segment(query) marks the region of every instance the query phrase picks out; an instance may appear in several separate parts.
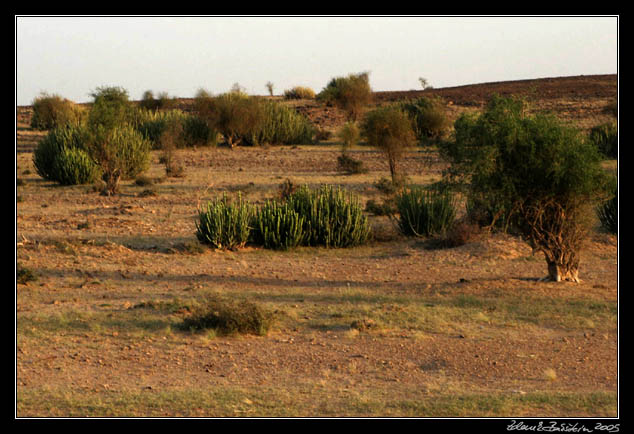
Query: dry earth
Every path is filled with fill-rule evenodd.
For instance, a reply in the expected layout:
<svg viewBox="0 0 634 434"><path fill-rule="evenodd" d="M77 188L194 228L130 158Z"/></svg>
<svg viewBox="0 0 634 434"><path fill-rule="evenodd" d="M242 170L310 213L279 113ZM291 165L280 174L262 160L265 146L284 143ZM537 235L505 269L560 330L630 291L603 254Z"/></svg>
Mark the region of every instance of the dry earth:
<svg viewBox="0 0 634 434"><path fill-rule="evenodd" d="M539 282L546 271L544 261L519 239L499 234L485 237L456 248L437 248L428 240L402 238L385 217L370 217L377 238L364 247L336 250L303 248L283 253L250 247L234 252L206 250L193 253L197 205L224 192L240 191L255 204L274 195L279 184L288 177L298 184L339 184L359 194L363 201L381 196L373 184L389 170L378 152L360 146L354 151L370 170L365 175L343 176L335 170L339 147L327 142L318 146L185 150L179 154L187 176L167 179L148 188L125 182L120 196L103 198L88 186L60 187L41 179L35 172L29 147L39 134L28 129L28 108L18 107L16 165L18 203L16 209L17 263L34 271L38 280L16 285L16 384L18 417L65 416L395 416L616 417L615 398L618 389L617 238L595 229L583 254L580 284ZM446 98L451 113L478 108L490 92L528 92L543 106L586 128L608 117L602 109L616 97L616 76L593 76L432 90ZM193 299L207 293L247 297L279 311L280 320L267 336L224 337L178 331L174 326L185 313L142 308L154 303ZM431 152L410 152L404 166L414 182L426 183L439 177L443 166ZM310 100L294 103L324 129L334 129L342 119L335 109L325 110ZM609 397L608 404L544 404L539 397L546 396ZM505 315L495 300L538 307L521 319ZM543 319L538 308L548 306L586 306L577 314L564 311ZM480 397L445 410L427 406L453 397ZM350 327L351 319L377 320L380 326L359 331ZM164 170L155 153L148 177L163 178ZM377 101L391 101L411 93L377 93ZM608 306L611 314L594 316L593 306Z"/></svg>

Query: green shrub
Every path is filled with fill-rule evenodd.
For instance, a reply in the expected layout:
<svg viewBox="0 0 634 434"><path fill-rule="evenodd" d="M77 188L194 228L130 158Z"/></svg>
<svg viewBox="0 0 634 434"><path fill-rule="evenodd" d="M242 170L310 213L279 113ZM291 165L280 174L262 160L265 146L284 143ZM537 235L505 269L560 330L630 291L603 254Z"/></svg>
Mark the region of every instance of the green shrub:
<svg viewBox="0 0 634 434"><path fill-rule="evenodd" d="M26 284L31 281L37 281L37 276L31 269L24 267L17 263L16 270L16 280L18 284Z"/></svg>
<svg viewBox="0 0 634 434"><path fill-rule="evenodd" d="M366 173L369 171L364 166L362 161L354 159L344 152L337 158L338 168L342 171L348 174L357 174Z"/></svg>
<svg viewBox="0 0 634 434"><path fill-rule="evenodd" d="M208 92L200 90L195 98L194 107L196 114L212 128L222 134L228 145L232 148L245 141L253 140L262 129L265 121L265 112L262 100L239 92L231 92L212 97Z"/></svg>
<svg viewBox="0 0 634 434"><path fill-rule="evenodd" d="M404 235L413 236L428 236L436 234L443 233L450 228L454 221L456 213L456 203L452 194L448 191L428 190L420 188L409 188L402 191L397 197L396 203L399 216L398 225L399 229Z"/></svg>
<svg viewBox="0 0 634 434"><path fill-rule="evenodd" d="M260 102L261 106L263 119L260 125L252 131L247 140L253 144L281 144L285 145L292 144L312 144L315 133L315 129L307 118L291 108L274 101Z"/></svg>
<svg viewBox="0 0 634 434"><path fill-rule="evenodd" d="M445 112L442 100L436 98L422 97L413 101L404 102L400 104L401 109L406 112L412 121L414 132L420 144L432 144L445 136L450 126L450 122Z"/></svg>
<svg viewBox="0 0 634 434"><path fill-rule="evenodd" d="M357 74L351 74L346 77L339 77L333 78L321 92L316 97L318 101L339 107L347 113L349 119L355 121L359 116L364 106L370 103L373 94L369 82L369 74L366 72Z"/></svg>
<svg viewBox="0 0 634 434"><path fill-rule="evenodd" d="M67 124L77 125L81 121L82 111L81 107L72 102L57 95L51 95L43 93L33 101L32 106L33 114L31 120L31 127L40 130L46 130L64 126Z"/></svg>
<svg viewBox="0 0 634 434"><path fill-rule="evenodd" d="M598 211L598 216L600 220L602 227L611 233L616 235L618 232L618 196L616 193L612 198L603 204L599 206Z"/></svg>
<svg viewBox="0 0 634 434"><path fill-rule="evenodd" d="M193 314L184 320L180 327L186 330L198 330L213 329L220 333L225 335L240 334L254 334L260 336L265 336L269 331L275 319L275 314L266 310L254 303L245 300L241 301L215 296L207 299L202 305L194 309Z"/></svg>
<svg viewBox="0 0 634 434"><path fill-rule="evenodd" d="M78 148L83 148L85 141L85 130L77 126L67 125L52 129L39 143L33 154L33 162L37 173L44 179L58 182L58 177L55 167L56 161L63 149Z"/></svg>
<svg viewBox="0 0 634 434"><path fill-rule="evenodd" d="M105 145L108 158L114 157L114 161L108 161L107 164L113 163L116 167L120 169L122 179L133 179L143 172L149 167L149 163L151 144L137 131L132 127L127 125L123 125L114 128L109 135L109 142Z"/></svg>
<svg viewBox="0 0 634 434"><path fill-rule="evenodd" d="M217 143L218 132L207 124L204 120L195 115L189 114L183 120L183 142L186 147L205 146L215 146Z"/></svg>
<svg viewBox="0 0 634 434"><path fill-rule="evenodd" d="M611 186L608 200L598 205L597 210L597 214L602 227L609 232L613 234L618 234L618 185L616 176L615 176Z"/></svg>
<svg viewBox="0 0 634 434"><path fill-rule="evenodd" d="M136 128L143 136L145 138L151 142L153 149L160 149L160 141L161 137L171 124L184 124L184 120L188 116L180 110L156 111L156 112L145 110L142 115L138 117L137 121Z"/></svg>
<svg viewBox="0 0 634 434"><path fill-rule="evenodd" d="M370 228L359 201L357 197L350 193L346 194L339 188L335 188L326 185L317 190L311 190L305 186L299 189L289 197L288 203L300 216L304 217L304 231L306 235L305 244L310 246L341 247L349 247L361 244L367 241L370 233Z"/></svg>
<svg viewBox="0 0 634 434"><path fill-rule="evenodd" d="M376 216L388 216L393 215L397 211L393 200L388 199L383 201L382 203L377 203L375 200L371 199L366 202L365 211L370 213Z"/></svg>
<svg viewBox="0 0 634 434"><path fill-rule="evenodd" d="M148 168L150 155L151 145L133 126L124 123L108 129L98 125L89 132L89 137L86 142L86 149L88 153L98 164L102 173L102 178L106 184L102 193L108 195L115 194L118 190L120 179L133 179Z"/></svg>
<svg viewBox="0 0 634 434"><path fill-rule="evenodd" d="M86 184L94 182L98 177L100 173L98 166L83 149L77 148L63 148L55 160L53 167L55 175L56 181L63 185L71 185Z"/></svg>
<svg viewBox="0 0 634 434"><path fill-rule="evenodd" d="M351 147L355 145L359 142L360 138L360 130L356 123L348 121L338 130L337 134L339 138L342 142L342 147L344 150Z"/></svg>
<svg viewBox="0 0 634 434"><path fill-rule="evenodd" d="M618 158L618 130L616 122L609 122L593 127L589 134L589 140L596 145L601 153L608 158Z"/></svg>
<svg viewBox="0 0 634 434"><path fill-rule="evenodd" d="M280 204L274 201L267 203L258 209L255 215L252 225L253 228L252 235L253 242L266 248L280 250L286 250L301 245L304 240L305 236L303 227L304 223L304 217L300 215L286 203Z"/></svg>
<svg viewBox="0 0 634 434"><path fill-rule="evenodd" d="M143 94L141 101L139 102L139 106L145 109L153 111L162 110L166 110L173 109L176 104L176 99L169 96L167 92L163 92L159 93L158 98L159 99L155 98L153 92L150 90L146 90Z"/></svg>
<svg viewBox="0 0 634 434"><path fill-rule="evenodd" d="M88 115L88 125L91 130L102 128L108 130L118 126L132 122L135 111L129 102L128 93L124 88L114 87L98 87L91 95L94 99Z"/></svg>
<svg viewBox="0 0 634 434"><path fill-rule="evenodd" d="M236 203L231 203L225 194L221 199L217 199L208 203L206 208L199 210L199 219L196 224L197 230L196 235L198 240L202 243L209 244L219 249L236 249L244 246L249 241L250 228L250 224L253 213L253 208L239 195Z"/></svg>

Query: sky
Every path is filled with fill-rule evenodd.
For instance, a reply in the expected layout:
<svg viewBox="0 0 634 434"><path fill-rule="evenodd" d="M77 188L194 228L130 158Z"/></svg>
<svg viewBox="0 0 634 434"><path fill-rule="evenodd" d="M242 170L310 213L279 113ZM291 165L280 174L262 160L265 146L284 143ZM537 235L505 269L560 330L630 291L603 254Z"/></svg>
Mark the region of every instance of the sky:
<svg viewBox="0 0 634 434"><path fill-rule="evenodd" d="M117 86L126 89L131 100L140 100L145 90L183 98L193 97L201 88L214 94L227 93L236 83L251 95L268 95L267 82L272 82L276 96L296 86L309 87L319 93L332 78L369 71L370 86L376 91L421 89L420 77L436 88L509 80L618 73L618 16L239 16L23 16L15 15L15 88L17 105L29 105L42 93L55 94L76 102L92 101L90 94L100 87Z"/></svg>

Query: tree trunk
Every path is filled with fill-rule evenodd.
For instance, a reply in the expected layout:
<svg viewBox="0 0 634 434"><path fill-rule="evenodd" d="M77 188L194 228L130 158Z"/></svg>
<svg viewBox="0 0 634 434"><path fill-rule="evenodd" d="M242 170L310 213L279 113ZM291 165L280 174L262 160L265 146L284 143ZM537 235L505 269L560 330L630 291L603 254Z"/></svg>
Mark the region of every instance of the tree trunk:
<svg viewBox="0 0 634 434"><path fill-rule="evenodd" d="M578 263L568 264L559 264L553 261L547 261L548 269L548 275L545 280L556 282L567 281L578 283L580 282L578 275L579 268Z"/></svg>
<svg viewBox="0 0 634 434"><path fill-rule="evenodd" d="M393 185L397 185L399 181L397 173L396 160L393 156L388 156L388 160L390 172L392 180Z"/></svg>

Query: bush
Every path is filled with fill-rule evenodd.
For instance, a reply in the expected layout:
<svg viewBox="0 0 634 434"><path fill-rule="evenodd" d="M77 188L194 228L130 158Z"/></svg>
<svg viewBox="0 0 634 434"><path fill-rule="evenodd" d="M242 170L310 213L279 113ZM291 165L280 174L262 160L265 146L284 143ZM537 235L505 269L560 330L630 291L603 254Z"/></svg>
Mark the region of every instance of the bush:
<svg viewBox="0 0 634 434"><path fill-rule="evenodd" d="M148 168L150 155L151 145L138 131L128 124L123 124L107 129L99 126L90 132L86 147L88 153L100 166L106 186L102 193L110 195L117 193L120 179L133 179Z"/></svg>
<svg viewBox="0 0 634 434"><path fill-rule="evenodd" d="M28 284L28 282L37 280L37 276L31 269L24 267L17 263L16 268L16 282L19 284Z"/></svg>
<svg viewBox="0 0 634 434"><path fill-rule="evenodd" d="M134 110L130 104L127 91L119 87L99 87L91 94L93 101L88 117L88 123L91 130L102 128L107 130L131 122L134 114Z"/></svg>
<svg viewBox="0 0 634 434"><path fill-rule="evenodd" d="M108 154L108 158L113 157L114 161L102 161L108 168L111 163L120 170L122 179L133 179L146 170L149 165L149 161L151 145L142 135L131 126L124 125L114 128L109 135L109 141L106 146L105 153ZM99 151L95 154L99 155Z"/></svg>
<svg viewBox="0 0 634 434"><path fill-rule="evenodd" d="M365 211L370 213L376 216L391 216L397 211L392 199L388 199L383 201L383 203L377 203L375 200L371 199L366 202Z"/></svg>
<svg viewBox="0 0 634 434"><path fill-rule="evenodd" d="M448 247L452 248L461 246L466 244L481 237L483 232L479 225L473 222L467 217L454 222L445 234L444 244Z"/></svg>
<svg viewBox="0 0 634 434"><path fill-rule="evenodd" d="M307 118L291 108L274 101L266 101L260 103L263 117L261 124L252 131L248 136L248 141L253 144L279 144L283 145L296 144L312 144L315 133L315 129Z"/></svg>
<svg viewBox="0 0 634 434"><path fill-rule="evenodd" d="M243 200L239 194L237 203L231 203L225 194L221 199L217 199L208 203L206 209L199 210L199 219L196 224L197 230L196 235L198 240L202 243L209 244L219 249L228 249L233 250L244 246L249 241L250 228L250 224L253 213L253 207Z"/></svg>
<svg viewBox="0 0 634 434"><path fill-rule="evenodd" d="M367 173L368 169L363 166L363 162L350 157L347 153L343 152L337 159L338 164L338 168L342 171L348 174L356 174Z"/></svg>
<svg viewBox="0 0 634 434"><path fill-rule="evenodd" d="M609 122L593 127L589 134L589 140L597 146L599 150L605 157L614 159L618 158L618 130L616 122Z"/></svg>
<svg viewBox="0 0 634 434"><path fill-rule="evenodd" d="M176 109L154 112L142 108L134 111L134 118L132 122L136 129L146 138L152 143L153 149L160 149L160 137L169 126L175 124L179 124L182 128L182 136L178 146L184 147L205 146L215 146L218 133L209 125L207 121L194 114L186 113L180 110Z"/></svg>
<svg viewBox="0 0 634 434"><path fill-rule="evenodd" d="M64 149L79 148L83 148L85 141L85 130L77 126L67 125L61 127L57 127L51 130L39 143L33 154L33 161L36 171L42 178L52 181L59 181L55 166L59 156Z"/></svg>
<svg viewBox="0 0 634 434"><path fill-rule="evenodd" d="M456 204L453 196L449 191L425 190L421 188L410 188L404 190L397 196L396 203L399 215L398 226L401 233L408 236L428 236L436 234L443 233L452 226L456 213Z"/></svg>
<svg viewBox="0 0 634 434"><path fill-rule="evenodd" d="M196 96L194 106L197 115L206 121L209 126L223 135L229 146L233 148L244 140L253 140L262 129L265 121L265 113L262 101L239 92L231 92L216 96L212 96L202 89Z"/></svg>
<svg viewBox="0 0 634 434"><path fill-rule="evenodd" d="M321 92L317 96L318 100L327 104L337 106L347 112L349 119L354 121L358 118L364 106L370 103L372 99L372 90L369 84L369 74L366 72L357 74L351 74L346 77L339 77L333 78Z"/></svg>
<svg viewBox="0 0 634 434"><path fill-rule="evenodd" d="M610 191L608 200L598 205L597 210L597 214L602 227L609 232L613 234L618 234L618 183L615 175Z"/></svg>
<svg viewBox="0 0 634 434"><path fill-rule="evenodd" d="M355 145L359 142L360 136L360 130L356 123L348 121L338 130L337 134L339 138L342 142L342 147L344 150L351 147Z"/></svg>
<svg viewBox="0 0 634 434"><path fill-rule="evenodd" d="M450 126L449 119L445 112L442 100L435 98L423 97L418 99L400 104L401 109L406 112L412 121L416 137L421 145L430 144L443 138L446 134Z"/></svg>
<svg viewBox="0 0 634 434"><path fill-rule="evenodd" d="M222 334L228 335L237 334L254 334L260 336L265 336L270 329L275 319L274 313L268 311L254 303L247 301L238 301L216 296L207 299L201 307L195 308L193 314L182 322L181 328L188 330L196 330L213 329Z"/></svg>
<svg viewBox="0 0 634 434"><path fill-rule="evenodd" d="M598 216L600 220L601 224L603 228L611 233L616 235L618 232L618 195L614 194L613 198L598 207Z"/></svg>
<svg viewBox="0 0 634 434"><path fill-rule="evenodd" d="M183 120L183 141L186 147L205 146L215 146L217 143L218 132L213 128L208 125L205 121L197 116L189 114Z"/></svg>
<svg viewBox="0 0 634 434"><path fill-rule="evenodd" d="M166 110L172 109L176 104L176 99L168 96L167 92L162 92L158 94L158 99L155 98L153 92L150 90L146 90L143 94L141 101L139 103L140 107L151 111Z"/></svg>
<svg viewBox="0 0 634 434"><path fill-rule="evenodd" d="M253 242L266 248L280 250L286 250L301 245L305 239L304 226L304 217L300 215L286 203L280 204L274 201L268 202L256 212L252 225L253 229L252 236Z"/></svg>
<svg viewBox="0 0 634 434"><path fill-rule="evenodd" d="M56 95L51 95L43 93L33 101L32 105L33 115L31 119L31 127L40 130L46 130L64 126L67 124L78 125L81 120L82 111L81 107L68 100Z"/></svg>
<svg viewBox="0 0 634 434"><path fill-rule="evenodd" d="M55 160L53 167L55 175L56 181L63 185L71 185L86 184L94 182L98 177L100 173L98 166L95 163L83 149L75 148L63 148Z"/></svg>
<svg viewBox="0 0 634 434"><path fill-rule="evenodd" d="M296 86L291 89L284 91L284 95L285 99L315 99L315 92L311 88L299 86Z"/></svg>
<svg viewBox="0 0 634 434"><path fill-rule="evenodd" d="M160 141L161 137L171 124L184 124L185 118L189 116L179 110L159 111L155 112L147 110L141 110L137 115L135 123L135 127L147 140L151 142L153 149L160 149Z"/></svg>
<svg viewBox="0 0 634 434"><path fill-rule="evenodd" d="M349 247L362 244L367 241L370 233L370 228L359 201L352 193L346 194L339 188L335 189L331 186L323 186L317 190L311 190L305 185L288 198L288 205L304 218L304 231L306 235L304 244L309 246L342 247Z"/></svg>

